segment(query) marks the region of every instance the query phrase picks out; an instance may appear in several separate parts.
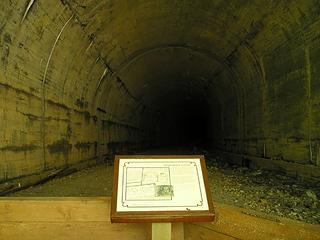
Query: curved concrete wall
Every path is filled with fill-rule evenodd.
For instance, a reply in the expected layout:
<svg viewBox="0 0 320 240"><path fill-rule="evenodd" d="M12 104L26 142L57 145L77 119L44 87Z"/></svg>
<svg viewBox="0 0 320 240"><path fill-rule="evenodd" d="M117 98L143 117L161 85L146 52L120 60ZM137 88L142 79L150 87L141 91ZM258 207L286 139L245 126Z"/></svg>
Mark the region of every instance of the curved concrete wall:
<svg viewBox="0 0 320 240"><path fill-rule="evenodd" d="M112 152L168 144L204 144L226 151L311 166L319 170L320 112L318 106L320 102L320 67L320 5L318 0L284 1L182 1L178 0L158 1L132 1L30 0L26 1L9 0L0 2L0 181L64 166Z"/></svg>

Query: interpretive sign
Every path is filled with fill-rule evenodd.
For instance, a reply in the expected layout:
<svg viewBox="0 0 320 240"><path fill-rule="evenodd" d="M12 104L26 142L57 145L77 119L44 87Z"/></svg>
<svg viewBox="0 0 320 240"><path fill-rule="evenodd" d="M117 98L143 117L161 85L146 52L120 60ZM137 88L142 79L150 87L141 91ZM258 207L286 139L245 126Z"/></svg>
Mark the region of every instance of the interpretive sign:
<svg viewBox="0 0 320 240"><path fill-rule="evenodd" d="M178 155L170 156L116 156L115 160L114 179L114 184L112 200L111 219L112 222L161 222L166 221L170 222L177 221L212 221L214 216L211 196L208 185L208 180L204 157L203 156L187 155L182 156Z"/></svg>

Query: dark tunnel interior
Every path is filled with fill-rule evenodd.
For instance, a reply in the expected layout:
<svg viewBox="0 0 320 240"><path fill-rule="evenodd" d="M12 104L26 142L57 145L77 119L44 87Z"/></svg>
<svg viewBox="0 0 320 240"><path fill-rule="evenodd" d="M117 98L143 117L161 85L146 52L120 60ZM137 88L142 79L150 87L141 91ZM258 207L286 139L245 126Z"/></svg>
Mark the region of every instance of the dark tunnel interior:
<svg viewBox="0 0 320 240"><path fill-rule="evenodd" d="M11 0L0 2L0 182L46 172L100 159L111 159L116 154L135 153L159 147L183 147L187 149L212 152L224 156L225 161L246 166L284 172L291 175L316 180L320 178L320 85L319 81L320 47L320 5L318 0L284 1L257 0L249 1L223 1L219 0L187 1L175 0L153 1L100 0L26 1Z"/></svg>
<svg viewBox="0 0 320 240"><path fill-rule="evenodd" d="M203 96L196 96L185 94L183 97L181 92L174 92L162 96L162 98L158 100L156 107L159 111L159 119L156 125L155 124L157 136L156 142L160 145L167 147L171 146L192 148L193 147L205 149L208 147L210 127L209 129L210 117L210 109L206 101Z"/></svg>

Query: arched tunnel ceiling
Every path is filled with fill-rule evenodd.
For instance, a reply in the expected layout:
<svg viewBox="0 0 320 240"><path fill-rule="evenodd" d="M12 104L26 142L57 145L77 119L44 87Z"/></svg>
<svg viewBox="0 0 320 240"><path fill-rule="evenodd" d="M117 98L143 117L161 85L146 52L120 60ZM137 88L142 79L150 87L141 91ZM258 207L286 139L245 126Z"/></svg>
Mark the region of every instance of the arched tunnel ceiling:
<svg viewBox="0 0 320 240"><path fill-rule="evenodd" d="M88 110L94 111L104 93L108 79L116 79L120 77L121 84L125 85L127 91L135 98L142 98L143 94L151 95L144 98L148 99L153 93L138 88L142 86L156 87L160 79L164 87L178 76L190 75L186 81L202 88L205 81L214 81L215 75L221 71L237 64L246 64L247 72L254 72L260 55L266 53L282 44L306 27L314 23L318 16L318 5L316 1L193 1L98 1L63 0L59 3L53 2L29 1L25 3L12 1L8 9L4 8L3 19L10 19L15 23L11 27L15 32L11 38L14 43L21 46L19 51L26 51L22 43L24 38L28 44L44 51L31 53L29 65L36 59L43 59L39 69L35 69L33 74L37 75L40 70L39 78L48 94L47 98L57 101L62 97L64 104L87 106ZM192 55L193 63L187 63L180 58L174 60L171 56L180 51ZM225 84L233 84L232 88L241 89L241 76L231 76L232 80ZM157 61L167 64L170 68L165 75L160 76L166 69L160 66L156 73L150 69L155 68ZM122 72L132 68L140 69L135 78L142 78L137 80L126 76L131 74ZM37 83L29 83L37 94L41 94ZM27 33L29 28L40 36L32 36ZM10 56L19 56L20 52L10 52ZM21 14L11 12L14 8L19 9ZM148 62L148 68L143 68L144 62ZM229 87L221 87L218 91L222 91ZM261 76L256 76L256 81L260 81ZM151 78L155 81L154 85L150 84ZM146 59L153 58L153 64ZM210 58L204 65L204 58ZM238 74L234 70L230 74ZM68 48L68 55L64 52Z"/></svg>
<svg viewBox="0 0 320 240"><path fill-rule="evenodd" d="M120 70L117 75L122 79L124 79L126 85L137 98L141 99L146 104L151 105L160 98L164 100L166 95L172 92L183 92L186 96L191 95L205 96L208 89L212 84L214 77L221 70L222 66L217 60L188 48L172 46L165 46L147 52L139 57L132 59L128 65Z"/></svg>
<svg viewBox="0 0 320 240"><path fill-rule="evenodd" d="M173 80L177 80L177 75L190 75L189 80L199 84L200 89L204 79L210 82L222 68L226 68L238 50L242 48L247 48L250 55L257 56L278 46L306 25L312 23L316 16L315 1L296 2L292 1L194 1L137 1L133 2L127 1L64 1L71 7L86 30L90 35L94 45L100 52L109 68L114 74L109 75L113 77L119 76L134 96L140 99L144 93L155 96L151 92L145 91L139 86L148 86L152 89L151 79L155 81L153 88L160 84L163 88ZM170 45L172 49L179 48L189 50L194 59L192 64L187 64L180 58L169 60L170 56L176 54L169 51ZM136 68L136 77L122 69L128 64L130 69ZM207 63L203 64L204 55L210 58ZM161 72L166 72L165 61L169 68L165 75L161 76ZM153 64L147 60L149 58L155 59ZM158 69L154 69L157 65L157 61L161 64ZM253 59L252 65L258 59ZM203 65L208 69L203 71ZM109 79L107 74L104 80ZM255 78L258 82L259 75ZM201 76L202 72L206 77ZM163 50L167 47L168 51ZM246 68L250 69L249 64ZM140 66L148 66L144 68Z"/></svg>

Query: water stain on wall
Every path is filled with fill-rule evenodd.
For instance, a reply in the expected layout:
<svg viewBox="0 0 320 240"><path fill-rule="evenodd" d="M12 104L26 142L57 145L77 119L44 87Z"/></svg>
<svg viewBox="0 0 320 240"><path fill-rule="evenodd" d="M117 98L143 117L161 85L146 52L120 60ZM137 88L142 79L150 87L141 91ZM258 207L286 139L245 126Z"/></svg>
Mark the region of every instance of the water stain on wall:
<svg viewBox="0 0 320 240"><path fill-rule="evenodd" d="M72 149L72 145L67 139L63 138L57 141L52 144L48 145L47 147L50 153L54 154L56 153L60 154L58 153L68 154Z"/></svg>

